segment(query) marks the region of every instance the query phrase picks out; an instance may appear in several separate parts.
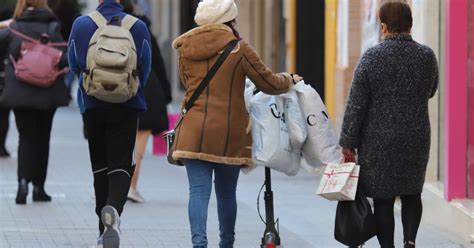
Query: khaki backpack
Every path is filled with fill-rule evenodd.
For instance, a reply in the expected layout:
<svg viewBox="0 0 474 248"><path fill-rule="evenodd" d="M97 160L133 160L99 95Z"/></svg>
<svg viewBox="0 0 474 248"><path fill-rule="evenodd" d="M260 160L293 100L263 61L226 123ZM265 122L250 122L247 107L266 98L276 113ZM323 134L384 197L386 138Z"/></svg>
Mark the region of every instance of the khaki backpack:
<svg viewBox="0 0 474 248"><path fill-rule="evenodd" d="M137 67L137 56L136 47L130 29L135 24L138 19L128 14L121 20L117 17L108 22L97 10L88 15L94 21L98 28L90 40L87 56L87 68L84 72L83 81L83 86L87 94L100 100L112 103L123 103L135 96L137 93L139 86ZM112 21L117 21L118 25L112 25Z"/></svg>

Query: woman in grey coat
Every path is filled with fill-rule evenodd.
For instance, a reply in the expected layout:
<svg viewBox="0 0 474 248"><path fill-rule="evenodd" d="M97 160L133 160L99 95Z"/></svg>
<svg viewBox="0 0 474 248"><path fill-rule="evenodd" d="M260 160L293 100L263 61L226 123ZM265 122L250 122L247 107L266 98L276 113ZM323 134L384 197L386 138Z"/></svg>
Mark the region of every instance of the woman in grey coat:
<svg viewBox="0 0 474 248"><path fill-rule="evenodd" d="M381 247L394 247L394 214L393 210L395 198L400 196L402 201L402 217L405 247L415 247L416 234L421 220L422 210L421 197L429 155L431 134L428 107L428 101L436 92L438 85L438 69L436 57L431 49L414 41L410 35L412 24L411 10L408 4L397 2L383 4L380 10L380 17L384 41L366 52L361 59L355 71L342 127L342 132L340 141L345 157L353 157L356 148L359 155L358 162L361 167L360 181L361 190L369 197L374 198L377 235Z"/></svg>

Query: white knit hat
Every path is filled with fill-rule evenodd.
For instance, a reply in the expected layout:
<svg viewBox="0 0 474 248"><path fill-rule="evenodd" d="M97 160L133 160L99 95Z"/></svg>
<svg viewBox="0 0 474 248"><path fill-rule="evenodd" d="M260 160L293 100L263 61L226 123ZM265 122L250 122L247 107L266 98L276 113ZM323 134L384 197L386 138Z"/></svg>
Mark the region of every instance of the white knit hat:
<svg viewBox="0 0 474 248"><path fill-rule="evenodd" d="M233 0L204 0L200 2L197 8L195 17L195 21L199 26L207 24L216 23L225 23L230 21L236 18L238 14L238 10L237 6Z"/></svg>

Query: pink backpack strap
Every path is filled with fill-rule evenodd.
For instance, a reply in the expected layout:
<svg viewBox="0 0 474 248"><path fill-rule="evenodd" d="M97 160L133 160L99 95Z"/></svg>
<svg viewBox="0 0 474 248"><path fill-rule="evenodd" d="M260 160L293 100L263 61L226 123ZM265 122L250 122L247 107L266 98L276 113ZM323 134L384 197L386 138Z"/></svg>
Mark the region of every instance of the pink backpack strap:
<svg viewBox="0 0 474 248"><path fill-rule="evenodd" d="M39 44L40 42L38 40L34 39L33 38L22 33L10 27L9 30L14 34L20 37L33 43Z"/></svg>
<svg viewBox="0 0 474 248"><path fill-rule="evenodd" d="M14 34L26 40L36 44L41 44L41 42L40 41L35 39L20 32L10 27L9 30ZM46 46L64 47L68 45L67 44L66 42L48 42L48 43L44 45L48 45Z"/></svg>
<svg viewBox="0 0 474 248"><path fill-rule="evenodd" d="M46 45L50 46L61 47L66 47L68 45L67 42L50 42Z"/></svg>

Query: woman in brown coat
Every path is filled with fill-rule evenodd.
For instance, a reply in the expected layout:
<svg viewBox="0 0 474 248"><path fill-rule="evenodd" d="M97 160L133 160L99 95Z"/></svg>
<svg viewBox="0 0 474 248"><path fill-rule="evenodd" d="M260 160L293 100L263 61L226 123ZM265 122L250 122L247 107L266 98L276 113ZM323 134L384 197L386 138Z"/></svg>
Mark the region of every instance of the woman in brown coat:
<svg viewBox="0 0 474 248"><path fill-rule="evenodd" d="M198 27L182 35L173 42L173 47L179 50L179 62L180 76L186 90L183 105L188 101L204 77L230 41L238 39L239 43L234 49L186 115L181 125L177 130L173 158L184 160L189 180L190 192L188 209L192 236L193 247L207 247L206 227L208 206L212 185L212 174L215 173L215 183L220 231L220 247L233 247L235 222L237 209L236 200L236 188L240 167L252 165L251 152L252 140L246 129L249 123L249 119L244 100L245 77L249 77L260 90L268 94L279 94L287 92L294 82L290 74L274 74L264 64L249 44L240 38L234 26L238 10L233 0L204 1L199 3L195 19Z"/></svg>

